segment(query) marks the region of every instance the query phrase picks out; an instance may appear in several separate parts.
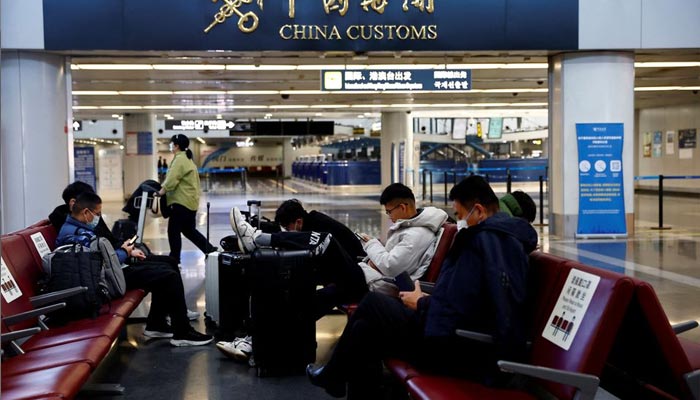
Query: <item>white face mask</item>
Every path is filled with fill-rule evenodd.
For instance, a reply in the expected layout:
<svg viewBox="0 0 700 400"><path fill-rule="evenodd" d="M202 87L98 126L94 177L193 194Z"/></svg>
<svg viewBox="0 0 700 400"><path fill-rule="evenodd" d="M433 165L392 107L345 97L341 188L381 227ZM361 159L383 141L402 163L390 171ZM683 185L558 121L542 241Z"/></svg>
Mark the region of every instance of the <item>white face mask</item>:
<svg viewBox="0 0 700 400"><path fill-rule="evenodd" d="M174 148L174 145L171 141L169 144L169 151L172 152L173 152Z"/></svg>
<svg viewBox="0 0 700 400"><path fill-rule="evenodd" d="M468 220L475 208L475 206L473 206L465 218L460 220L456 221L456 225L458 230L465 229L469 228Z"/></svg>

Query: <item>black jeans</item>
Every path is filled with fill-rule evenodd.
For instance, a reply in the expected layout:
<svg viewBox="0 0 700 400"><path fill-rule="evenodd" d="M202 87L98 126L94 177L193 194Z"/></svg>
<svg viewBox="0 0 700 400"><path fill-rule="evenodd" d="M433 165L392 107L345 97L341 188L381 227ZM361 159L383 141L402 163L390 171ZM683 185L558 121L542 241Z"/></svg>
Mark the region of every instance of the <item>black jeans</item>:
<svg viewBox="0 0 700 400"><path fill-rule="evenodd" d="M170 215L168 225L168 238L170 249L170 257L173 257L180 264L180 256L182 245L182 240L180 235L182 234L201 250L206 254L214 250L214 246L210 244L207 240L196 228L195 217L196 219L196 211L190 210L179 204L172 204L170 208Z"/></svg>
<svg viewBox="0 0 700 400"><path fill-rule="evenodd" d="M331 236L324 251L316 256L314 262L317 267L316 283L326 286L316 292L315 307L316 318L319 319L334 307L339 305L359 302L368 291L364 274L357 262L345 251L340 243ZM290 250L309 250L314 251L324 244L328 233L306 232L280 232L271 234L271 247Z"/></svg>
<svg viewBox="0 0 700 400"><path fill-rule="evenodd" d="M184 333L191 329L187 317L187 308L185 300L183 283L179 271L174 270L172 266L166 263L152 262L142 262L123 269L128 289L142 289L152 293L152 299L150 311L147 320L147 328L154 329L163 328L166 324L166 316L170 315L172 328L175 333Z"/></svg>

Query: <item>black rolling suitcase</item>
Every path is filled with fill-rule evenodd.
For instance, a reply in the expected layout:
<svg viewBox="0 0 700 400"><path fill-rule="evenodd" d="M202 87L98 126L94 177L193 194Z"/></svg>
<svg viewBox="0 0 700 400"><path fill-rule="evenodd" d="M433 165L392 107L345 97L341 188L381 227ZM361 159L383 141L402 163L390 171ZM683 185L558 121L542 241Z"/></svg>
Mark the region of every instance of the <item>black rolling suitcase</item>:
<svg viewBox="0 0 700 400"><path fill-rule="evenodd" d="M248 270L251 286L251 315L254 363L259 376L302 373L307 364L314 362L316 350L314 308L313 304L315 291L314 274L310 251L282 251L271 249L257 249L252 256L254 267Z"/></svg>
<svg viewBox="0 0 700 400"><path fill-rule="evenodd" d="M248 330L248 325L250 318L250 288L247 276L253 265L252 256L237 252L223 252L218 255L218 281L219 309L217 339L229 341L238 336L244 336Z"/></svg>

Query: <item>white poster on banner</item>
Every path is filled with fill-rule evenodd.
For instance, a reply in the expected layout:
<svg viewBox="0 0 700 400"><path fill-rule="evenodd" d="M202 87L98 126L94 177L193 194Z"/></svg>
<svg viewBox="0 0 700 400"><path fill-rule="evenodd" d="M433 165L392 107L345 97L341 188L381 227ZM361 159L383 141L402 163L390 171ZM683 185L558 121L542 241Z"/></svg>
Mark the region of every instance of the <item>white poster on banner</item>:
<svg viewBox="0 0 700 400"><path fill-rule="evenodd" d="M51 250L48 244L43 236L40 232L36 232L30 236L39 255L43 258L44 255L49 254Z"/></svg>
<svg viewBox="0 0 700 400"><path fill-rule="evenodd" d="M8 303L10 303L16 299L21 297L22 293L14 278L11 274L7 266L4 261L4 259L0 258L0 290L4 299Z"/></svg>
<svg viewBox="0 0 700 400"><path fill-rule="evenodd" d="M571 344L574 340L581 322L584 318L592 298L599 283L601 277L578 270L572 269L569 274L561 293L542 334L544 338L565 350L569 350Z"/></svg>

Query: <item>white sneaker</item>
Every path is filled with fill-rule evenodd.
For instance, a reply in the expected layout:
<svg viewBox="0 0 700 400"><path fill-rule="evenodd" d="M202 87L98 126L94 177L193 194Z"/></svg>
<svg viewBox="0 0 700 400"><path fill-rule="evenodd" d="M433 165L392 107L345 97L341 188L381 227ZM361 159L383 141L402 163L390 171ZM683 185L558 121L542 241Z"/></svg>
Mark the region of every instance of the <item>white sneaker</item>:
<svg viewBox="0 0 700 400"><path fill-rule="evenodd" d="M196 311L194 311L187 309L187 318L191 321L196 320L200 317L200 313Z"/></svg>
<svg viewBox="0 0 700 400"><path fill-rule="evenodd" d="M237 207L233 207L230 212L230 222L234 232L236 233L240 250L245 253L253 252L256 249L255 238L261 234L258 230L251 225L245 220Z"/></svg>
<svg viewBox="0 0 700 400"><path fill-rule="evenodd" d="M216 343L216 347L226 356L234 359L240 361L248 361L251 356L253 351L252 346L252 337L247 336L244 338L236 338L231 342L227 342L221 341Z"/></svg>

